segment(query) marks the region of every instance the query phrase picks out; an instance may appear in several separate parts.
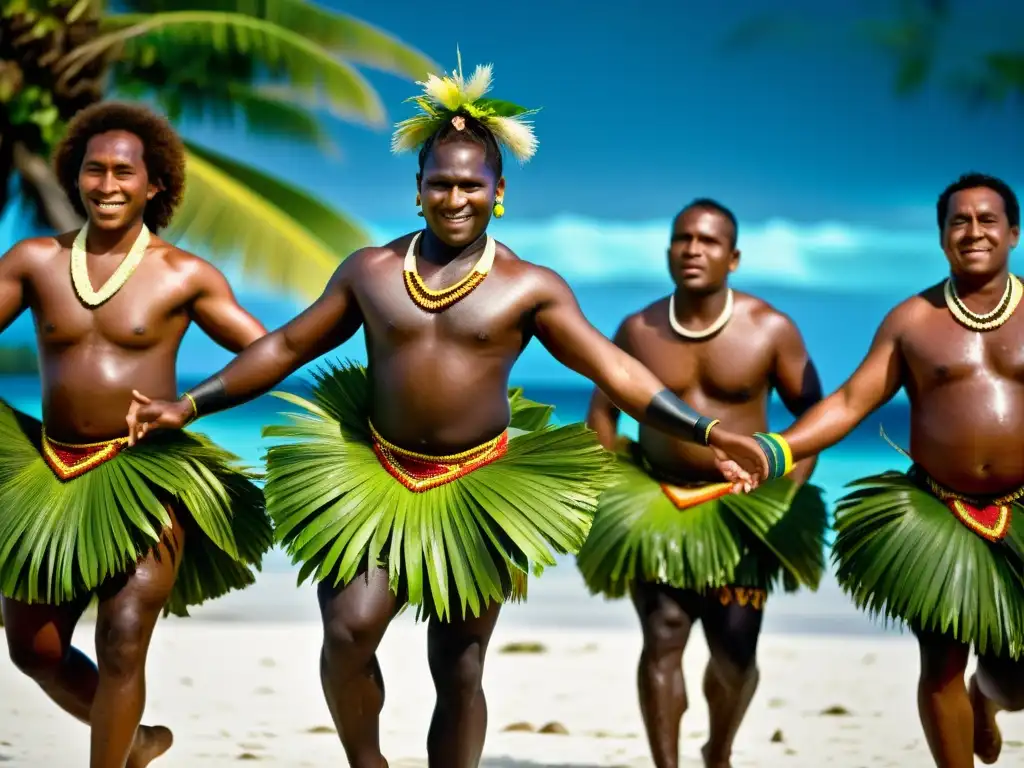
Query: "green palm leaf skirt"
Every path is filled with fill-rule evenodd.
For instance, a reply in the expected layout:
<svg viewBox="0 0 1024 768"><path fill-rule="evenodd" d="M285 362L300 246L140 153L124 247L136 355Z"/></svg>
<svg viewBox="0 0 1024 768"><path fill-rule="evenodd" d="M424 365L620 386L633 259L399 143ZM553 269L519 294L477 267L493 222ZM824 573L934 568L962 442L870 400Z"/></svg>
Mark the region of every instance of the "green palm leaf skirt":
<svg viewBox="0 0 1024 768"><path fill-rule="evenodd" d="M916 465L907 473L893 471L861 479L848 484L856 488L837 502L833 554L839 583L859 607L888 624L907 624L915 629L946 634L960 642L974 646L978 652L1019 657L1024 649L1024 578L1022 572L1024 545L1024 509L1018 501L1008 505L1011 513L1004 539L992 541L973 531L927 488L927 477Z"/></svg>
<svg viewBox="0 0 1024 768"><path fill-rule="evenodd" d="M615 599L627 595L635 581L656 582L704 593L738 585L769 593L781 583L787 592L804 586L816 590L825 566L824 548L828 514L819 488L782 478L764 484L749 494L729 494L680 509L661 487L670 480L656 478L636 443L629 443L618 455L621 470L620 481L602 495L590 534L576 561L590 592Z"/></svg>
<svg viewBox="0 0 1024 768"><path fill-rule="evenodd" d="M553 408L526 399L518 388L508 391L512 415L505 455L440 485L414 492L388 472L376 452L369 419L371 391L366 368L351 363L317 370L311 401L288 393L273 393L306 411L289 415L291 424L266 427L263 435L288 441L268 448L265 493L278 540L301 568L297 579L344 585L368 567L387 567L390 589L417 612L417 618L434 617L447 622L456 614L478 616L488 604L525 599L527 574L539 575L545 567L556 565L555 554L575 554L589 530L600 492L613 480L614 458L582 423L554 427L549 422Z"/></svg>
<svg viewBox="0 0 1024 768"><path fill-rule="evenodd" d="M253 568L259 569L263 555L273 545L273 533L261 492L249 475L236 466L237 458L196 433L157 432L74 478L61 480L44 458L41 422L0 402L0 595L30 603L62 604L91 593L109 579L127 572L150 553L172 521L165 504L171 504L186 536L175 585L163 612L187 617L187 608L255 583Z"/></svg>

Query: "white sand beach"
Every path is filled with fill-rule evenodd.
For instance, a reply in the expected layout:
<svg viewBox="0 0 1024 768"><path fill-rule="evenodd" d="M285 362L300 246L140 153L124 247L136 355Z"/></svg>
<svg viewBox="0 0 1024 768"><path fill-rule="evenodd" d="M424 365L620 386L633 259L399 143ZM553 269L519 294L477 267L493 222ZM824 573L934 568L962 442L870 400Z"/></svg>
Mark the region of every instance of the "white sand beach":
<svg viewBox="0 0 1024 768"><path fill-rule="evenodd" d="M322 698L317 673L319 632L311 590L291 587L291 575L272 575L254 588L199 609L193 619L165 619L157 628L148 665L149 695L145 722L166 724L176 732L175 747L153 765L169 768L210 768L250 761L268 765L317 768L347 765ZM626 604L585 600L587 614L613 616L604 623L574 623L570 609L556 627L542 615L555 606L551 591L541 593L531 605L507 607L493 639L484 677L491 715L482 768L651 766L633 684L641 639ZM884 766L911 768L932 766L916 715L917 649L910 636L803 634L769 631L762 638L760 652L761 684L737 741L733 765L795 768ZM382 719L382 744L392 768L426 767L425 740L434 696L427 666L425 628L406 615L394 623L379 652L388 692ZM0 762L6 766L87 766L88 731L56 708L8 663L0 663ZM700 767L699 750L707 734L707 712L699 686L707 654L700 631L694 631L684 664L691 704L683 723L682 764ZM1005 766L1024 764L1024 716L1002 715ZM794 606L814 606L819 595L778 598L778 614ZM82 623L75 641L91 655L94 624ZM287 597L295 615L267 612L274 596ZM550 723L563 725L567 735L508 730L510 726L538 730ZM540 652L501 652L509 643L538 643Z"/></svg>

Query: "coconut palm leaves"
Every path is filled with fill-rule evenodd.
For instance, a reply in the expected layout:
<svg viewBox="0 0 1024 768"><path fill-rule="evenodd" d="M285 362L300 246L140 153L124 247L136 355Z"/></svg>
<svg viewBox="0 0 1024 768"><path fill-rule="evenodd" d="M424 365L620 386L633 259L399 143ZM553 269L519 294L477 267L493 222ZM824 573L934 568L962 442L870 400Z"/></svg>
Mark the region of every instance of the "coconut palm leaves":
<svg viewBox="0 0 1024 768"><path fill-rule="evenodd" d="M526 574L555 565L555 553L576 553L586 536L600 490L612 479L612 456L601 448L592 432L581 425L545 427L551 411L511 391L514 427L531 430L511 437L506 456L446 485L413 494L386 472L373 451L367 420L370 394L365 369L348 366L318 372L312 401L281 392L277 394L305 412L290 414L291 424L265 428L265 436L287 440L268 449L265 494L278 539L300 566L299 583L310 577L336 585L347 583L365 567L380 564L387 568L392 590L403 593L421 613L449 619L454 615L479 614L487 604L522 597Z"/></svg>
<svg viewBox="0 0 1024 768"><path fill-rule="evenodd" d="M1016 508L1008 537L994 545L966 528L945 505L903 473L889 472L850 483L856 489L836 502L837 534L833 549L838 581L859 606L885 619L952 636L960 642L973 644L982 653L1019 655L1024 648L1024 583L1021 558L1024 543L1019 504Z"/></svg>
<svg viewBox="0 0 1024 768"><path fill-rule="evenodd" d="M395 153L417 149L447 120L462 112L479 120L489 128L499 144L505 146L522 163L536 154L537 142L531 123L523 118L537 112L509 102L483 98L492 86L492 65L478 65L472 77L467 80L462 71L461 55L457 53L458 65L454 74L442 76L431 74L420 83L425 94L409 99L419 107L421 113L398 123L392 139L392 149Z"/></svg>
<svg viewBox="0 0 1024 768"><path fill-rule="evenodd" d="M578 565L590 590L616 599L627 594L633 580L659 581L683 589L703 590L733 584L770 589L781 576L789 590L802 585L816 589L824 568L824 535L827 525L827 513L819 490L811 486L798 486L786 478L766 483L755 492L741 495L731 494L680 511L663 492L658 482L627 458L621 458L622 481L603 494L587 541L577 557Z"/></svg>
<svg viewBox="0 0 1024 768"><path fill-rule="evenodd" d="M113 576L124 572L152 549L171 522L164 499L176 499L179 522L193 521L173 592L164 611L187 616L187 607L254 583L253 571L272 544L272 533L259 488L235 467L236 458L196 434L166 433L125 450L115 458L68 482L59 481L40 454L40 422L0 404L0 593L28 602L64 603L89 592Z"/></svg>
<svg viewBox="0 0 1024 768"><path fill-rule="evenodd" d="M200 120L303 143L329 153L333 148L320 112L379 129L387 120L378 94L352 64L367 65L411 79L422 78L433 66L426 57L370 25L303 0L130 0L118 4L126 13L113 13L99 0L11 0L0 15L0 196L12 172L23 180L23 191L43 220L60 230L80 224L44 162L67 120L77 110L108 95L152 100L174 120ZM243 273L308 298L318 294L341 259L368 240L364 229L351 218L282 181L193 143L189 145L188 184L184 208L168 233L224 266L240 256Z"/></svg>

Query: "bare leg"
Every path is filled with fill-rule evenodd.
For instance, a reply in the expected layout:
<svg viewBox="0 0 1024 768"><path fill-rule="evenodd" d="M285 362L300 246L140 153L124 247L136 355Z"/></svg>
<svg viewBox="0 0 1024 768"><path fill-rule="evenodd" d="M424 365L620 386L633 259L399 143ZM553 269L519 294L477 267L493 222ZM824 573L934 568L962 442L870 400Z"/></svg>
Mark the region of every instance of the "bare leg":
<svg viewBox="0 0 1024 768"><path fill-rule="evenodd" d="M973 723L972 710L964 680L964 675L969 655L969 647L945 636L917 631L920 649L921 669L918 690L918 706L924 732L933 757L940 768L972 768L974 764L973 755Z"/></svg>
<svg viewBox="0 0 1024 768"><path fill-rule="evenodd" d="M428 660L436 691L437 699L428 735L428 763L431 768L477 768L486 736L487 708L482 683L485 654L501 608L501 604L490 604L479 617L469 617L444 623L432 618L428 631Z"/></svg>
<svg viewBox="0 0 1024 768"><path fill-rule="evenodd" d="M699 618L700 597L697 593L679 590L659 583L637 582L632 591L632 599L641 623L643 634L643 647L638 668L638 683L641 711L654 763L657 768L678 768L679 735L682 717L687 708L687 700L682 668L682 657L693 622Z"/></svg>
<svg viewBox="0 0 1024 768"><path fill-rule="evenodd" d="M75 602L61 605L29 604L5 598L2 602L5 628L11 660L18 669L35 681L56 704L81 722L89 724L92 703L98 681L98 673L92 661L79 650L71 646L73 632L90 599L88 595Z"/></svg>
<svg viewBox="0 0 1024 768"><path fill-rule="evenodd" d="M702 613L702 620L710 651L710 658L704 680L704 692L709 706L710 720L709 738L702 751L707 768L729 768L733 742L759 682L759 672L756 661L757 646L764 612L748 602L746 605L734 601L724 606L716 594L708 594Z"/></svg>
<svg viewBox="0 0 1024 768"><path fill-rule="evenodd" d="M994 764L998 759L1002 745L1001 734L995 718L998 711L1019 711L1024 709L1024 660L1013 661L1007 657L979 656L977 672L970 680L969 693L974 715L974 752L984 764Z"/></svg>
<svg viewBox="0 0 1024 768"><path fill-rule="evenodd" d="M184 545L184 533L172 510L168 508L173 524L155 548L130 573L103 586L99 591L99 608L96 629L96 649L99 677L91 714L91 768L142 768L170 748L172 740L170 730L161 727L139 728L146 695L145 665L153 630L172 591Z"/></svg>
<svg viewBox="0 0 1024 768"><path fill-rule="evenodd" d="M351 768L387 768L387 763L379 749L379 717L384 701L384 682L375 652L399 606L398 598L389 589L387 570L373 568L353 579L347 586L336 588L321 582L317 590L324 630L324 638L321 657L321 681L326 700Z"/></svg>

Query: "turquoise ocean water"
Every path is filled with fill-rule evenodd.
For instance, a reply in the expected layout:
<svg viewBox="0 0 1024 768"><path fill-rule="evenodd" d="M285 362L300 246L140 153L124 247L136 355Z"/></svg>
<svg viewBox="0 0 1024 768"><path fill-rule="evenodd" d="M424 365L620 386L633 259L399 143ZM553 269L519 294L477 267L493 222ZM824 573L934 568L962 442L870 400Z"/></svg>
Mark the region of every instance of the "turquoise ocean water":
<svg viewBox="0 0 1024 768"><path fill-rule="evenodd" d="M571 558L561 558L559 565L531 582L530 600L525 605L508 608L506 614L525 624L555 626L625 626L636 624L628 601L609 602L588 595ZM895 401L862 423L847 439L821 456L812 481L823 487L830 502L842 494L844 484L859 476L907 466L907 462L879 437L880 424L897 444L907 446L908 410L906 401ZM258 585L198 609L197 617L225 620L316 620L315 601L308 587L295 591L294 568L285 554L275 550L267 559ZM830 575L817 592L773 597L765 616L766 632L799 632L855 634L884 632L878 624L854 609ZM265 395L249 404L201 420L195 427L251 465L259 465L266 445L260 434L262 425L285 422L281 414L294 409L286 402ZM557 422L583 420L590 395L590 389L512 381L523 385L529 398L555 405ZM40 383L34 377L0 377L0 396L12 406L39 418L40 412ZM793 420L778 401L770 405L771 428L783 429ZM281 387L299 394L309 391L307 382L296 377ZM636 435L636 424L624 416L622 433ZM196 382L184 379L180 383L183 390Z"/></svg>

